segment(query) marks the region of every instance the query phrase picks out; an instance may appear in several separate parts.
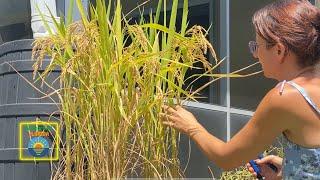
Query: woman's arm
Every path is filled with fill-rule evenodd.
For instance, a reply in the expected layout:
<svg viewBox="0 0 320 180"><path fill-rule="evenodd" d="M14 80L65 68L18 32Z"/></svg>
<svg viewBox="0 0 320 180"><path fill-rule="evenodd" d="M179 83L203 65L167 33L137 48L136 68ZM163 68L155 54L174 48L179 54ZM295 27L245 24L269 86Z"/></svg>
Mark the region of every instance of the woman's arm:
<svg viewBox="0 0 320 180"><path fill-rule="evenodd" d="M174 108L166 107L167 114L163 114L164 118L169 118L163 123L173 127L190 136L204 153L205 153L207 157L220 167L226 170L232 169L243 165L251 159L255 159L260 153L266 149L273 143L277 136L287 129L288 129L288 125L292 115L285 104L288 103L287 97L280 96L277 89L273 89L264 97L253 116L249 121L230 141L226 143L215 137L206 131L197 121L191 113L179 106Z"/></svg>

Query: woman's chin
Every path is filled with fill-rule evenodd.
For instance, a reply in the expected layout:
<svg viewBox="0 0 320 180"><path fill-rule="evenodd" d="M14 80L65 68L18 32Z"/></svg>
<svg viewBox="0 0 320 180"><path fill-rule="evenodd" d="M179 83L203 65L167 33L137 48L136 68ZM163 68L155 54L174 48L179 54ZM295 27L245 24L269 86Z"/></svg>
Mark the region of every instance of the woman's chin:
<svg viewBox="0 0 320 180"><path fill-rule="evenodd" d="M264 77L269 78L270 78L269 74L264 71L263 72Z"/></svg>
<svg viewBox="0 0 320 180"><path fill-rule="evenodd" d="M268 78L273 79L275 78L269 73L265 73L267 72L263 71L264 77L270 79Z"/></svg>
<svg viewBox="0 0 320 180"><path fill-rule="evenodd" d="M264 77L270 79L281 81L279 80L282 80L273 75L269 74L268 74L264 72Z"/></svg>

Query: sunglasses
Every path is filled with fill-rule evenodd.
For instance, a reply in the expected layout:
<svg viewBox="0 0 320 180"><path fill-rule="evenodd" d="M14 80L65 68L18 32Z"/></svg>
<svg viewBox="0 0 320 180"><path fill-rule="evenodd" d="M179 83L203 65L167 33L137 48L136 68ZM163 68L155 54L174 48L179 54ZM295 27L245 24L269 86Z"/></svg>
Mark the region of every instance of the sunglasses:
<svg viewBox="0 0 320 180"><path fill-rule="evenodd" d="M251 54L254 54L257 50L259 45L258 44L256 41L250 41L248 44L249 50Z"/></svg>
<svg viewBox="0 0 320 180"><path fill-rule="evenodd" d="M250 41L248 44L249 49L251 54L252 54L256 53L257 49L258 49L259 45L256 41ZM267 42L265 46L268 48L273 46L277 43L269 42L269 43Z"/></svg>

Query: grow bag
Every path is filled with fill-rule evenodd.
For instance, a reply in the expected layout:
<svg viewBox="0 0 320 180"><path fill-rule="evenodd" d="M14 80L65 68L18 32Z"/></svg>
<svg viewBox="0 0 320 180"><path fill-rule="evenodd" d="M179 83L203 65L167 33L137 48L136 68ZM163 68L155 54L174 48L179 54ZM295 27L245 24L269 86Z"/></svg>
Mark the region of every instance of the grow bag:
<svg viewBox="0 0 320 180"><path fill-rule="evenodd" d="M29 136L19 135L19 123L24 122L31 122L37 119L44 121L47 121L50 117L50 121L57 121L58 117L58 113L54 113L56 118L49 116L58 110L57 103L57 97L54 97L54 101L49 98L38 99L44 95L34 88L35 87L46 93L54 92L52 89L45 85L41 86L41 81L34 82L33 78L33 70L32 66L34 62L31 58L33 39L28 39L9 42L1 45L0 48L0 134L0 179L14 180L27 179L37 179L41 180L50 179L51 171L51 166L49 161L44 161L38 162L21 160L19 153L19 140L23 138L23 147L28 146ZM46 80L46 82L56 88L58 88L59 80L55 81L61 71L57 70L52 72ZM38 72L43 71L50 61L47 58Z"/></svg>

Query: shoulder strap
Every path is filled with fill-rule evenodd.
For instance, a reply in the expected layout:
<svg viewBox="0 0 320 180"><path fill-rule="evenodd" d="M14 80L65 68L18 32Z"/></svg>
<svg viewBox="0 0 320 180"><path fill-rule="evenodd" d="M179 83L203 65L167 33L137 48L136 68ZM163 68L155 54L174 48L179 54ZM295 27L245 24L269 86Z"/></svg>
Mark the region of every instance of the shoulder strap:
<svg viewBox="0 0 320 180"><path fill-rule="evenodd" d="M305 89L300 86L297 84L291 81L287 81L287 83L291 85L293 87L297 89L304 98L318 113L319 114L320 114L320 110L319 109L314 102L313 102L308 94Z"/></svg>

